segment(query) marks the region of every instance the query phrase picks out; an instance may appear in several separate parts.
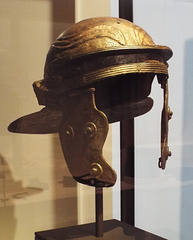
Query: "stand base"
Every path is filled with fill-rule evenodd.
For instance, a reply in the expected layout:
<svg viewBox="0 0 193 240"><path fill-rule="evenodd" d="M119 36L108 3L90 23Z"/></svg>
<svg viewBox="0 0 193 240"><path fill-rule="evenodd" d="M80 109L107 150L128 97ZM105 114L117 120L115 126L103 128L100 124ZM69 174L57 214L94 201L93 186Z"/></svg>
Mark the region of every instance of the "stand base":
<svg viewBox="0 0 193 240"><path fill-rule="evenodd" d="M104 221L104 236L102 237L96 237L95 234L95 223L86 224L82 225L75 226L56 229L38 232L35 233L35 240L64 240L68 239L85 240L95 240L99 239L108 240L158 240L163 240L165 239L158 236L157 236L124 223L117 220L107 220L109 221Z"/></svg>

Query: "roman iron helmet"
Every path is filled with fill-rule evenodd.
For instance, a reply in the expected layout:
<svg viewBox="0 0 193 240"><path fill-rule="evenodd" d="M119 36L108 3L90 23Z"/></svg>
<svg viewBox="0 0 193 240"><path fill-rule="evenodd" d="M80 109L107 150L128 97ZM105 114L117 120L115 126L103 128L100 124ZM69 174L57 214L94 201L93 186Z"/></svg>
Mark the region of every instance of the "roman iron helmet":
<svg viewBox="0 0 193 240"><path fill-rule="evenodd" d="M33 85L39 104L45 106L41 111L22 117L10 124L8 128L10 132L39 134L59 132L63 153L69 169L72 175L78 182L92 186L99 187L106 187L113 186L116 181L116 173L103 158L102 154L102 150L108 131L108 124L128 118L134 118L147 112L153 107L153 101L149 96L153 79L157 75L158 81L161 85L164 91L164 104L162 112L161 131L161 156L159 160L159 166L164 170L166 161L171 154L168 147L168 121L171 117L172 113L169 109L168 104L168 66L167 61L171 58L172 53L171 49L165 46L156 45L148 34L140 27L124 19L107 17L87 19L73 25L64 31L56 40L52 45L47 55L44 72L44 79L40 81L36 81Z"/></svg>

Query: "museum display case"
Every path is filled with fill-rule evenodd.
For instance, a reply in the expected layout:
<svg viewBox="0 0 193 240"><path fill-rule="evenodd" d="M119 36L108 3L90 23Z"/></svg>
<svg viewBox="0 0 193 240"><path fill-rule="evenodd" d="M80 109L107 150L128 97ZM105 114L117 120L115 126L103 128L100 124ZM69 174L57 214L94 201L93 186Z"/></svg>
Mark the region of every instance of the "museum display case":
<svg viewBox="0 0 193 240"><path fill-rule="evenodd" d="M192 180L191 145L193 133L191 125L192 113L191 104L192 76L191 59L193 54L191 25L193 5L193 1L167 0L154 1L130 0L75 0L7 1L1 0L0 4L1 58L1 109L0 206L0 236L7 240L33 239L37 240L90 239L190 239L192 234L191 223L192 203Z"/></svg>

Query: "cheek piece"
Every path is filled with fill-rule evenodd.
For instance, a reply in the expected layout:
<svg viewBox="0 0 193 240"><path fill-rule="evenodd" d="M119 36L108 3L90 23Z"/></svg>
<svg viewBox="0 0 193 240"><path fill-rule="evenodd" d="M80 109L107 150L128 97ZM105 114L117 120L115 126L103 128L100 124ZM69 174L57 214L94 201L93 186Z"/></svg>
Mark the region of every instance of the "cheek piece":
<svg viewBox="0 0 193 240"><path fill-rule="evenodd" d="M45 106L42 110L22 117L9 124L8 131L17 133L38 134L59 133L60 140L65 159L70 172L76 181L90 186L101 187L109 187L114 185L116 181L116 173L108 164L103 157L102 153L103 147L108 131L108 124L126 119L130 119L146 113L153 107L153 100L149 97L153 80L156 75L163 91L163 107L161 121L161 157L159 158L158 165L161 169L165 169L167 160L171 153L168 146L168 122L172 115L168 105L168 65L167 61L172 57L172 50L166 46L156 45L148 34L140 27L124 19L107 17L93 18L84 20L69 27L61 34L51 46L47 56L44 71L44 79L39 81L34 82L33 87L39 104Z"/></svg>
<svg viewBox="0 0 193 240"><path fill-rule="evenodd" d="M63 108L63 116L59 130L60 139L64 155L66 161L70 171L75 180L81 183L92 186L101 187L109 187L114 185L116 181L116 174L114 170L110 167L104 159L102 155L102 150L108 131L108 121L106 115L102 112L97 109L95 103L95 91L92 87L91 89L82 90L74 92L63 97L61 101Z"/></svg>

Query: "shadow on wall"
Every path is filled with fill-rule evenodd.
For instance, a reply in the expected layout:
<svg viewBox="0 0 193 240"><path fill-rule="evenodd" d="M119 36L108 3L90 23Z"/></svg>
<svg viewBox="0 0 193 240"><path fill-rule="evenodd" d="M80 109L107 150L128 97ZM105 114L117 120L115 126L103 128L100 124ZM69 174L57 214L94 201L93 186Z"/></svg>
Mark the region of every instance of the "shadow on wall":
<svg viewBox="0 0 193 240"><path fill-rule="evenodd" d="M77 184L69 172L62 152L58 135L54 135L52 143L53 147L53 172L54 190L53 194L54 194L53 198L55 199L54 204L54 215L53 213L54 218L53 220L55 228L63 227L69 225L77 225ZM66 28L75 23L75 0L52 0L52 41L55 41L59 34L61 34Z"/></svg>
<svg viewBox="0 0 193 240"><path fill-rule="evenodd" d="M14 212L14 200L21 199L23 199L32 195L42 192L43 190L39 188L34 188L30 187L26 188L23 187L22 181L15 181L13 177L9 167L6 161L3 157L4 156L0 155L0 227L0 235L2 239L9 240L14 240L17 223Z"/></svg>
<svg viewBox="0 0 193 240"><path fill-rule="evenodd" d="M192 225L193 207L193 39L188 39L185 44L184 59L184 80L183 78L184 84L184 101L183 124L183 137L182 160L182 166L181 181L182 185L181 190L181 240L187 240L192 239L193 231Z"/></svg>
<svg viewBox="0 0 193 240"><path fill-rule="evenodd" d="M53 22L52 31L52 40L54 41L58 36L61 33L69 26L75 23L75 0L52 0L52 24Z"/></svg>
<svg viewBox="0 0 193 240"><path fill-rule="evenodd" d="M52 157L53 155L53 183L54 189L53 193L54 205L53 221L54 225L53 228L58 228L66 226L70 226L77 225L77 184L76 182L71 175L68 169L64 158L63 155L60 144L59 138L56 134L52 142L53 148Z"/></svg>
<svg viewBox="0 0 193 240"><path fill-rule="evenodd" d="M14 185L16 184L17 185L16 181L15 183L14 181L9 168L6 162L2 156L0 154L0 226L1 224L0 231L0 236L4 239L10 240L14 240L14 238L16 227L17 222L14 215L14 206L12 202L13 201L11 196L8 196L6 187L7 189L6 181L8 181ZM11 232L10 230L11 228Z"/></svg>

